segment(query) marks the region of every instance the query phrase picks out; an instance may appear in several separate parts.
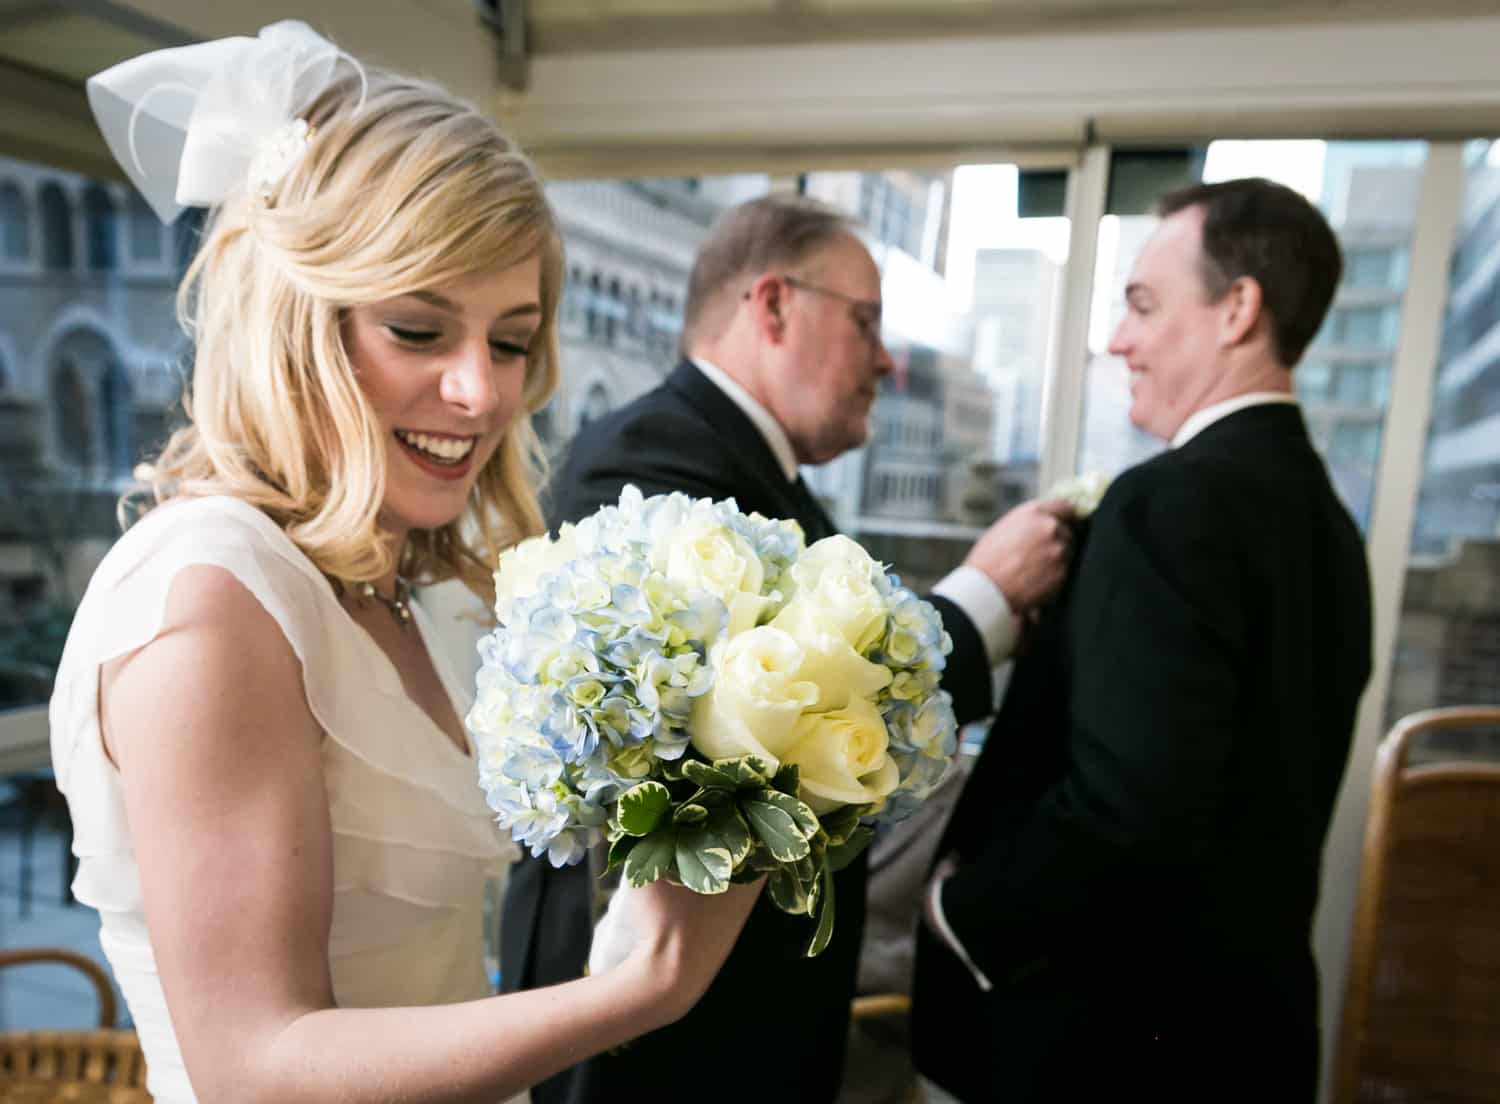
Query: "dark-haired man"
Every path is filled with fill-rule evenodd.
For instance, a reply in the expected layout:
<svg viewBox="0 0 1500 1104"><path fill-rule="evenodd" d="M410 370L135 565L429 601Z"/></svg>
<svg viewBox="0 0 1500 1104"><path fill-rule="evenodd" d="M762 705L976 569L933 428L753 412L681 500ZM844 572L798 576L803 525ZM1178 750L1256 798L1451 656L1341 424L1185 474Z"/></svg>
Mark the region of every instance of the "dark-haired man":
<svg viewBox="0 0 1500 1104"><path fill-rule="evenodd" d="M1139 255L1126 290L1128 310L1110 346L1129 366L1133 421L1173 447L1116 478L1081 540L1076 567L1055 609L1018 663L1000 714L940 845L917 962L914 1029L919 1069L962 1101L1313 1101L1318 1069L1317 978L1309 940L1323 844L1371 661L1369 583L1361 535L1336 496L1295 401L1292 370L1320 326L1342 271L1337 241L1321 214L1296 192L1260 179L1186 189L1163 200L1161 226Z"/></svg>

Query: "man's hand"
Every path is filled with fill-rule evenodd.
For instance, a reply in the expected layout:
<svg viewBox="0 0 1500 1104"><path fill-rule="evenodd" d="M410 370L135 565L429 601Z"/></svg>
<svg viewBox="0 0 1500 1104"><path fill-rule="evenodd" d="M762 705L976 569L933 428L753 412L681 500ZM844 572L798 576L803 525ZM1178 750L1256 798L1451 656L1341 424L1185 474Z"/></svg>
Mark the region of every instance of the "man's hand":
<svg viewBox="0 0 1500 1104"><path fill-rule="evenodd" d="M994 522L971 549L965 563L984 572L1004 595L1014 615L1021 616L1032 611L1056 592L1065 579L1072 548L1072 506L1060 499L1029 501L1014 508Z"/></svg>

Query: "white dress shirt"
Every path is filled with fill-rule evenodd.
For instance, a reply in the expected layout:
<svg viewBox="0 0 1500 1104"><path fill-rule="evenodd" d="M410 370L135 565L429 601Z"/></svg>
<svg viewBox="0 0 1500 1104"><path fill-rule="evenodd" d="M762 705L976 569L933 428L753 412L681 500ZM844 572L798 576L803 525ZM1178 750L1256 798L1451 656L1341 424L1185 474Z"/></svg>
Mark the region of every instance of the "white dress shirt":
<svg viewBox="0 0 1500 1104"><path fill-rule="evenodd" d="M1171 449L1181 447L1211 425L1241 410L1260 405L1279 404L1297 405L1296 396L1290 392L1254 392L1241 395L1200 409L1186 419L1170 442Z"/></svg>

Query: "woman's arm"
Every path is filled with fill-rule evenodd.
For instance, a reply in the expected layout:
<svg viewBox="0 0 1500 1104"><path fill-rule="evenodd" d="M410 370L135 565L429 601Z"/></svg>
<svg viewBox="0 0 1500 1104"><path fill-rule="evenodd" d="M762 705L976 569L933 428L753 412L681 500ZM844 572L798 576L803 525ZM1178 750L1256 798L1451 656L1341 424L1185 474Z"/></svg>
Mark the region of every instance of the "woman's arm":
<svg viewBox="0 0 1500 1104"><path fill-rule="evenodd" d="M655 932L619 971L543 990L434 1008L335 1009L327 956L333 884L331 833L321 765L321 732L306 703L299 662L273 619L231 575L214 567L195 567L180 573L173 585L162 630L146 647L106 667L101 679L101 720L109 751L120 768L152 942L176 1033L196 1092L211 1101L496 1101L585 1057L678 1018L699 998L736 939L759 887L737 887L719 898L695 898L685 891L656 885L648 896Z"/></svg>

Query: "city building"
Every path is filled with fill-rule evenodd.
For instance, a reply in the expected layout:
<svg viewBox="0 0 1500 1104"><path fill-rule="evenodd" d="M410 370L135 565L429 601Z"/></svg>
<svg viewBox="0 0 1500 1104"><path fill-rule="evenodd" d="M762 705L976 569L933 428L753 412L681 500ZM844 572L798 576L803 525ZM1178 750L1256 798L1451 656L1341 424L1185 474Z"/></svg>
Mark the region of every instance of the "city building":
<svg viewBox="0 0 1500 1104"><path fill-rule="evenodd" d="M1464 206L1450 272L1449 305L1444 324L1423 483L1418 504L1412 549L1420 553L1446 553L1461 539L1494 539L1500 535L1500 168L1486 159L1487 142L1473 145Z"/></svg>
<svg viewBox="0 0 1500 1104"><path fill-rule="evenodd" d="M1325 155L1320 204L1340 237L1345 269L1324 325L1295 371L1297 388L1312 439L1327 461L1332 481L1362 529L1368 527L1409 269L1409 245L1415 222L1424 147L1419 143L1330 144Z"/></svg>

